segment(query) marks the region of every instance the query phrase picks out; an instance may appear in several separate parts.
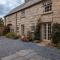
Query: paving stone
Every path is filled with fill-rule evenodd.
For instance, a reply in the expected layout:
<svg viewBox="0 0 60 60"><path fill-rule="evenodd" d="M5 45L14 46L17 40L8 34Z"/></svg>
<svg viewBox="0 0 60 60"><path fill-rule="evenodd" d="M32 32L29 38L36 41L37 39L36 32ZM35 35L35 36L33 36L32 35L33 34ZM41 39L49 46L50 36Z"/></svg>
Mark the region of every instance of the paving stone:
<svg viewBox="0 0 60 60"><path fill-rule="evenodd" d="M13 60L27 60L27 59L23 57L20 57L12 59Z"/></svg>
<svg viewBox="0 0 60 60"><path fill-rule="evenodd" d="M18 52L16 52L16 54L8 56L4 58L1 59L4 60L17 60L21 59L24 60L24 58L27 59L31 58L32 56L38 54L33 51L35 50L29 49L25 49L27 50L22 50Z"/></svg>
<svg viewBox="0 0 60 60"><path fill-rule="evenodd" d="M25 58L29 59L33 56L38 54L35 52L33 52L29 54L23 57L25 57Z"/></svg>
<svg viewBox="0 0 60 60"><path fill-rule="evenodd" d="M16 53L17 56L22 56L29 55L31 52L32 54L34 50L30 49L25 49L27 50L22 50Z"/></svg>
<svg viewBox="0 0 60 60"><path fill-rule="evenodd" d="M50 60L50 59L37 55L34 56L28 60Z"/></svg>
<svg viewBox="0 0 60 60"><path fill-rule="evenodd" d="M10 60L17 57L17 55L15 54L13 55L11 55L1 59L2 60Z"/></svg>
<svg viewBox="0 0 60 60"><path fill-rule="evenodd" d="M60 60L60 49L56 49L56 48L50 48L45 46L43 47L43 46L38 46L36 44L29 42L27 43L27 42L23 42L19 40L8 39L4 37L0 37L0 58L3 58L3 57L9 56L9 55L15 54L16 52L18 52L18 51L20 52L22 50L26 52L23 52L22 56L27 57L29 59L31 56L34 56L35 53L35 50L37 54L39 54L40 56L45 57L47 60L48 58L52 60ZM34 54L33 55L30 55L31 54L31 51L30 52L27 52L30 49L30 50L32 49ZM17 54L18 57L21 55L22 52L21 53ZM40 58L41 59L41 57ZM28 57L27 56L28 56ZM5 60L5 59L4 60Z"/></svg>

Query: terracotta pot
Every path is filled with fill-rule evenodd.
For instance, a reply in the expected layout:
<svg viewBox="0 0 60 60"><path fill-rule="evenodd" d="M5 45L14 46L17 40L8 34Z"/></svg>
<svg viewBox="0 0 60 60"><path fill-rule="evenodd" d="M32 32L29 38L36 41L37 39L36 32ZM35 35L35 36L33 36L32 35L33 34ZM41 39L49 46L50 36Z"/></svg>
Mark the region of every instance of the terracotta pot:
<svg viewBox="0 0 60 60"><path fill-rule="evenodd" d="M28 40L26 36L22 36L21 39L22 41L27 42L28 42Z"/></svg>

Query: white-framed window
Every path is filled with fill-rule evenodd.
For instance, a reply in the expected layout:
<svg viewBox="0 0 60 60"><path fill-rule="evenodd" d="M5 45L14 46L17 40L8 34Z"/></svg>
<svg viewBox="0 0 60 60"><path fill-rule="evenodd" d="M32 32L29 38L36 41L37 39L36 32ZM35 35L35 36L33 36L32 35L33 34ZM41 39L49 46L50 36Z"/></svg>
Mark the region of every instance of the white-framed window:
<svg viewBox="0 0 60 60"><path fill-rule="evenodd" d="M16 27L17 31L18 33L19 31L19 27Z"/></svg>
<svg viewBox="0 0 60 60"><path fill-rule="evenodd" d="M22 35L24 35L25 29L25 27L23 23L21 26L21 31Z"/></svg>
<svg viewBox="0 0 60 60"><path fill-rule="evenodd" d="M43 2L44 12L48 12L52 10L52 1L50 0L46 0Z"/></svg>
<svg viewBox="0 0 60 60"><path fill-rule="evenodd" d="M31 26L31 31L35 31L35 26Z"/></svg>
<svg viewBox="0 0 60 60"><path fill-rule="evenodd" d="M44 39L46 39L46 24L44 24Z"/></svg>
<svg viewBox="0 0 60 60"><path fill-rule="evenodd" d="M48 24L48 40L51 40L51 24Z"/></svg>
<svg viewBox="0 0 60 60"><path fill-rule="evenodd" d="M19 30L19 27L17 27L17 30Z"/></svg>
<svg viewBox="0 0 60 60"><path fill-rule="evenodd" d="M21 18L24 18L25 16L25 10L22 10L21 13Z"/></svg>
<svg viewBox="0 0 60 60"><path fill-rule="evenodd" d="M36 28L35 24L33 22L31 26L31 31L34 32Z"/></svg>
<svg viewBox="0 0 60 60"><path fill-rule="evenodd" d="M51 27L52 29L51 24L51 23L43 23L43 39L51 40L51 32L52 34Z"/></svg>
<svg viewBox="0 0 60 60"><path fill-rule="evenodd" d="M10 32L14 32L14 29L10 29Z"/></svg>

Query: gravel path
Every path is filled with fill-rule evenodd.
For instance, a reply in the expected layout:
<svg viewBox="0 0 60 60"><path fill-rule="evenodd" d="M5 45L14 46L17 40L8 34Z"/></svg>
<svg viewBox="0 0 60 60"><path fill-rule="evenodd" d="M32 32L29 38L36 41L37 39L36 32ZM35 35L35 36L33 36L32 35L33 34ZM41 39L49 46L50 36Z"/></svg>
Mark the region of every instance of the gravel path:
<svg viewBox="0 0 60 60"><path fill-rule="evenodd" d="M39 55L44 57L49 58L52 60L60 60L60 49L52 48L45 47L39 46L37 46L37 45L33 43L29 43L28 41L28 43L20 41L21 40L14 40L8 39L4 37L0 37L0 58L7 56L8 56L17 52L18 51L28 49L32 49L38 53Z"/></svg>

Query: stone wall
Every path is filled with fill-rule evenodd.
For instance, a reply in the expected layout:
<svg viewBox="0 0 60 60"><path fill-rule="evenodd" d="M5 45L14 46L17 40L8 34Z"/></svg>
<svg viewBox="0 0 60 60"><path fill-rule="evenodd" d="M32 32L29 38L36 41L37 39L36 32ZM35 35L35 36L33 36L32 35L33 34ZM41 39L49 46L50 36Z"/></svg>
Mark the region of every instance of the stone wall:
<svg viewBox="0 0 60 60"><path fill-rule="evenodd" d="M31 27L34 23L36 27L37 22L39 18L41 19L41 23L48 22L56 22L60 23L60 0L52 0L52 11L48 12L47 13L43 12L43 8L44 10L42 2L33 6L28 8L29 9L25 9L25 17L23 18L21 18L21 11L17 12L17 16L16 13L6 17L6 25L11 23L13 27L15 32L19 33L17 34L22 34L21 30L22 32L21 27L21 25L24 24L25 28L24 30L25 34L26 35L27 35L27 31L31 31ZM16 30L16 27L18 27L18 30ZM16 21L17 18L17 23Z"/></svg>
<svg viewBox="0 0 60 60"><path fill-rule="evenodd" d="M56 24L56 22L60 23L60 0L52 0L53 2L53 22L55 22Z"/></svg>
<svg viewBox="0 0 60 60"><path fill-rule="evenodd" d="M12 24L12 26L14 30L15 33L16 31L16 13L11 15L10 15L6 17L6 27L8 24Z"/></svg>
<svg viewBox="0 0 60 60"><path fill-rule="evenodd" d="M43 11L41 8L42 6L41 2L40 4L38 4L27 9L25 9L25 17L23 18L21 18L21 11L17 13L17 24L19 27L19 31L21 35L21 25L24 24L25 28L24 32L25 30L25 36L29 30L30 31L31 31L31 27L34 23L35 27L39 18L42 18L40 17Z"/></svg>

